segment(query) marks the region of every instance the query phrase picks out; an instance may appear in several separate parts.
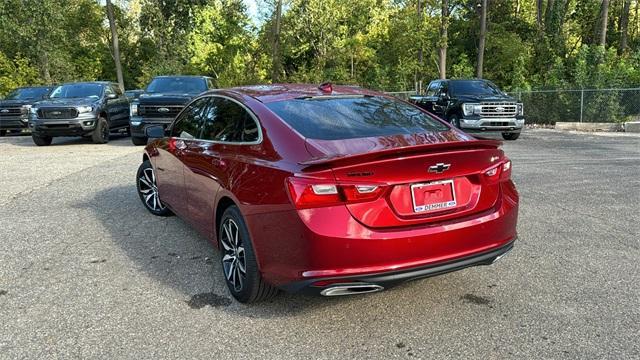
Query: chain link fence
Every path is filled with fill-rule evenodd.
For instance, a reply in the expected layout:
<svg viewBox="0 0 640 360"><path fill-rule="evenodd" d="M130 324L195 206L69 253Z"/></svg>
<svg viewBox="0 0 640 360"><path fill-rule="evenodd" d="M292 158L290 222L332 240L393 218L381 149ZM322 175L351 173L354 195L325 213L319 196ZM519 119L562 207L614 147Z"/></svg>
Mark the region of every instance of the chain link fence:
<svg viewBox="0 0 640 360"><path fill-rule="evenodd" d="M558 122L578 122L605 123L635 121L640 120L640 88L628 88L624 89L586 89L564 90L519 91L510 93L524 104L524 112L527 123L544 124L554 124Z"/></svg>

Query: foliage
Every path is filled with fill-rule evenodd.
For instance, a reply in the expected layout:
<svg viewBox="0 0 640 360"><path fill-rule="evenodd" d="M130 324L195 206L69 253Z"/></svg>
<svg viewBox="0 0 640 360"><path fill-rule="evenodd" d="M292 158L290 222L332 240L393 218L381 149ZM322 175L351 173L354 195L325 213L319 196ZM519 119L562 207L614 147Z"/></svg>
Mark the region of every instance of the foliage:
<svg viewBox="0 0 640 360"><path fill-rule="evenodd" d="M417 0L283 0L279 58L278 77L281 81L318 83L330 81L390 91L413 89L419 81L427 82L438 76L438 48L440 44L441 0L422 0L422 17L417 12ZM606 48L598 45L597 35L601 0L544 0L539 22L535 2L517 0L489 0L488 23L484 75L508 91L551 88L631 87L640 85L640 23L638 16L639 0L631 0L626 49L620 49L623 1L610 2ZM243 0L114 0L116 21L119 35L126 88L143 88L153 76L160 74L204 74L216 78L219 86L270 82L273 67L274 17L275 0L257 0L262 15L259 21L250 18ZM0 4L0 95L19 85L96 79L115 80L115 70L105 9L96 0L2 0ZM472 77L475 71L479 22L477 0L449 0L447 75L451 77ZM617 112L611 97L592 99L602 111ZM559 96L548 101L566 110L574 98Z"/></svg>

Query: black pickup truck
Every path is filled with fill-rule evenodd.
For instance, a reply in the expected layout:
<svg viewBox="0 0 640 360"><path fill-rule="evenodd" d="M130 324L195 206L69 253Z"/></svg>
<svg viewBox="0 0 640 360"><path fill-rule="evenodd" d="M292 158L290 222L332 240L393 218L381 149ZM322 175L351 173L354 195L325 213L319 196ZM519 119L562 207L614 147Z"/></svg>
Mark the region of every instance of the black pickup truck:
<svg viewBox="0 0 640 360"><path fill-rule="evenodd" d="M35 86L33 87L23 87L15 89L8 94L3 100L0 100L0 136L4 136L9 131L16 132L20 132L28 127L28 118L29 110L34 103L47 97L52 87L42 86Z"/></svg>
<svg viewBox="0 0 640 360"><path fill-rule="evenodd" d="M501 132L504 140L514 140L518 138L524 126L525 120L523 110L523 105L504 93L495 85L489 81L480 79L467 79L465 80L435 80L430 83L424 96L411 96L410 101L450 122L455 126L467 132Z"/></svg>
<svg viewBox="0 0 640 360"><path fill-rule="evenodd" d="M121 129L128 129L129 117L129 102L116 84L109 82L99 81L97 82L89 82L69 83L61 85L52 90L47 99L37 102L30 108L29 119L29 125L34 143L39 146L50 145L53 137L70 136L82 136L91 137L94 143L105 143L109 141L110 132Z"/></svg>
<svg viewBox="0 0 640 360"><path fill-rule="evenodd" d="M130 108L130 125L133 145L146 145L147 139L145 132L146 127L153 125L161 125L166 128L189 101L202 92L215 88L212 78L204 76L158 76L153 79L147 87L144 93L131 103Z"/></svg>

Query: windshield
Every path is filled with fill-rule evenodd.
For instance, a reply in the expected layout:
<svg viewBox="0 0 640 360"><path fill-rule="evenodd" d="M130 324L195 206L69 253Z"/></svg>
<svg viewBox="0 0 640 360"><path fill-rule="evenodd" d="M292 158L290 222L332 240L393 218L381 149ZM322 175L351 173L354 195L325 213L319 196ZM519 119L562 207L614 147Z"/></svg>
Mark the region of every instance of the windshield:
<svg viewBox="0 0 640 360"><path fill-rule="evenodd" d="M69 84L60 86L53 90L49 98L80 98L91 97L98 98L102 95L103 89L103 85L99 84L84 83L80 84Z"/></svg>
<svg viewBox="0 0 640 360"><path fill-rule="evenodd" d="M20 100L41 99L47 95L50 89L48 88L20 88L22 89L17 89L7 95L6 100Z"/></svg>
<svg viewBox="0 0 640 360"><path fill-rule="evenodd" d="M297 99L268 103L267 107L305 137L324 140L335 140L370 137L411 134L450 130L447 126L429 116L416 107L400 101L377 96L357 97L334 97Z"/></svg>
<svg viewBox="0 0 640 360"><path fill-rule="evenodd" d="M504 95L495 85L490 82L486 81L476 80L478 81L451 81L449 85L449 93L456 95Z"/></svg>
<svg viewBox="0 0 640 360"><path fill-rule="evenodd" d="M178 94L189 93L199 93L203 92L207 89L205 80L203 78L189 77L164 77L153 79L146 89L146 93L174 93Z"/></svg>

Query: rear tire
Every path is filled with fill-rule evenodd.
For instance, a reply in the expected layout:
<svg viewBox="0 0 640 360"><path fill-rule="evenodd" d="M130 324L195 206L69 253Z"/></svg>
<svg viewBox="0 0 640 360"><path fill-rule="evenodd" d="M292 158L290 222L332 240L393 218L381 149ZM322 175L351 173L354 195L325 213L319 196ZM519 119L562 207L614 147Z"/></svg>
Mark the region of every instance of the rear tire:
<svg viewBox="0 0 640 360"><path fill-rule="evenodd" d="M144 145L146 145L148 139L145 137L140 137L132 136L131 139L132 143L137 146Z"/></svg>
<svg viewBox="0 0 640 360"><path fill-rule="evenodd" d="M48 136L42 136L32 135L33 142L38 146L47 146L51 144L52 142L52 137Z"/></svg>
<svg viewBox="0 0 640 360"><path fill-rule="evenodd" d="M260 273L247 227L238 207L231 206L223 213L218 231L218 236L223 273L228 289L236 300L242 303L251 303L268 300L277 295L278 289L265 282Z"/></svg>
<svg viewBox="0 0 640 360"><path fill-rule="evenodd" d="M520 133L502 133L502 136L504 140L512 141L518 139L520 135Z"/></svg>
<svg viewBox="0 0 640 360"><path fill-rule="evenodd" d="M108 143L109 139L110 131L108 121L104 117L100 116L97 120L96 127L91 136L93 142L97 144L103 144Z"/></svg>
<svg viewBox="0 0 640 360"><path fill-rule="evenodd" d="M171 212L161 201L159 195L155 173L155 171L148 159L138 167L136 178L136 184L139 197L146 209L154 215L159 216L167 216L171 214Z"/></svg>

